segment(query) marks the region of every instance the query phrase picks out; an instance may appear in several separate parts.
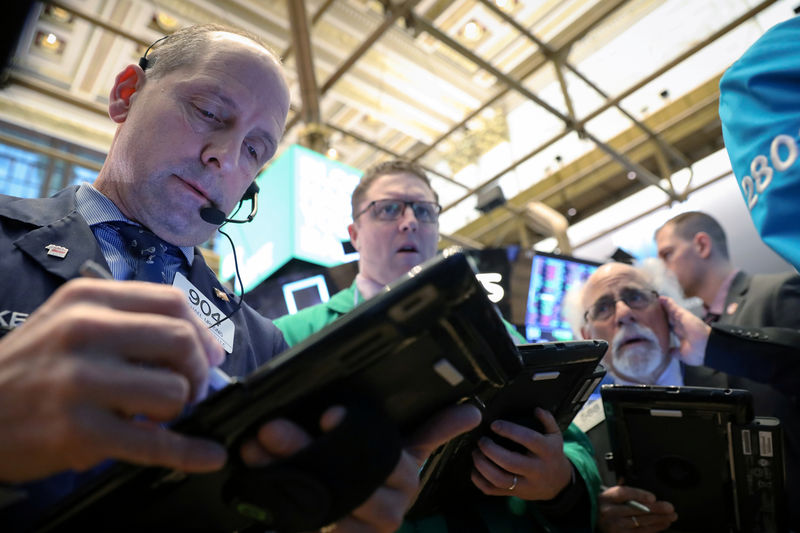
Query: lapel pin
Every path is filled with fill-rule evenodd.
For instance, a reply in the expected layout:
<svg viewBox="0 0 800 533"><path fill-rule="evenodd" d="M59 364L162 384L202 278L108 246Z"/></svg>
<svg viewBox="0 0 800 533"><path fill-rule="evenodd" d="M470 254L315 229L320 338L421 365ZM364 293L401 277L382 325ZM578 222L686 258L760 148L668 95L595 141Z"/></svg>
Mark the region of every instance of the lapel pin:
<svg viewBox="0 0 800 533"><path fill-rule="evenodd" d="M215 296L219 299L225 302L229 302L229 298L227 294L223 291L215 287L214 290Z"/></svg>
<svg viewBox="0 0 800 533"><path fill-rule="evenodd" d="M733 302L728 305L726 312L729 316L733 314L737 311L738 307L738 302Z"/></svg>
<svg viewBox="0 0 800 533"><path fill-rule="evenodd" d="M61 259L65 258L69 250L63 246L52 244L50 244L45 247L48 250L47 255L56 257Z"/></svg>

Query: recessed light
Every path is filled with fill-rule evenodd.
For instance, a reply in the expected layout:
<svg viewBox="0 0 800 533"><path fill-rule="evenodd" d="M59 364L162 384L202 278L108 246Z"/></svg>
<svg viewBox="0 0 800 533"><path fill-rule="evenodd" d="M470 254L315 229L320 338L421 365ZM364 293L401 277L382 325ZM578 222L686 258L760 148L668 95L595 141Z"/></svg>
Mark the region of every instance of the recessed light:
<svg viewBox="0 0 800 533"><path fill-rule="evenodd" d="M485 29L483 25L482 25L474 19L470 19L462 28L461 33L466 40L473 42L480 40L485 34Z"/></svg>
<svg viewBox="0 0 800 533"><path fill-rule="evenodd" d="M57 54L61 54L66 44L64 40L60 38L53 32L42 31L38 31L34 41L35 45L47 52Z"/></svg>
<svg viewBox="0 0 800 533"><path fill-rule="evenodd" d="M153 21L157 27L166 33L171 33L178 29L179 23L177 19L163 12L159 12L153 15Z"/></svg>

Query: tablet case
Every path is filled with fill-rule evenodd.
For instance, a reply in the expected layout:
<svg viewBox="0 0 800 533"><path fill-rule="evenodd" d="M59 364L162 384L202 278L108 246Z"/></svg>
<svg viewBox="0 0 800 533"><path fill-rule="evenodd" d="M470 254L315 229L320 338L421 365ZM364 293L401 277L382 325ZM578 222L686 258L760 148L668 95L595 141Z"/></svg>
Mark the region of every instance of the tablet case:
<svg viewBox="0 0 800 533"><path fill-rule="evenodd" d="M605 368L599 364L609 345L604 340L582 340L583 341L548 342L518 346L523 363L523 369L501 390L487 390L473 399L482 410L482 422L478 428L449 442L434 453L428 461L421 477L422 490L408 516L417 517L428 516L455 506L461 506L478 492L469 478L473 467L471 454L481 436L487 436L506 448L523 453L527 451L520 445L504 438L491 431L490 424L497 419L504 419L541 431L541 424L534 414L534 408L540 407L553 413L561 432L565 430L606 373Z"/></svg>
<svg viewBox="0 0 800 533"><path fill-rule="evenodd" d="M753 417L752 395L747 390L694 387L680 387L604 385L601 389L613 454L611 466L618 478L624 478L626 484L652 491L660 499L674 504L679 519L670 528L682 532L784 532L782 437L778 420Z"/></svg>
<svg viewBox="0 0 800 533"><path fill-rule="evenodd" d="M70 496L44 520L39 532L107 528L117 531L167 530L179 531L310 530L335 521L362 503L396 466L402 439L439 409L504 386L521 368L520 356L494 306L490 303L463 252L451 249L414 269L381 293L247 376L200 402L188 416L174 424L174 428L187 434L207 437L224 444L230 451L228 466L216 473L191 475L160 468L118 464L86 487ZM327 434L317 437L311 452L304 450L290 458L264 468L247 468L237 462L239 445L263 422L282 415L300 423L314 435L322 410L339 402L349 409L338 439Z"/></svg>

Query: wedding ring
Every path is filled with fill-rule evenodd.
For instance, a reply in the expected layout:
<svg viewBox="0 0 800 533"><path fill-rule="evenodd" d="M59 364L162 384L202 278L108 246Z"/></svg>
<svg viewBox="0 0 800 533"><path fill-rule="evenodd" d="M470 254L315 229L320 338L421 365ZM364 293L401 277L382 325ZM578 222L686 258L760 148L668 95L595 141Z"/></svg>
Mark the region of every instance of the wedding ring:
<svg viewBox="0 0 800 533"><path fill-rule="evenodd" d="M515 489L518 483L518 477L515 475L514 474L512 483L508 489L506 490L512 491Z"/></svg>

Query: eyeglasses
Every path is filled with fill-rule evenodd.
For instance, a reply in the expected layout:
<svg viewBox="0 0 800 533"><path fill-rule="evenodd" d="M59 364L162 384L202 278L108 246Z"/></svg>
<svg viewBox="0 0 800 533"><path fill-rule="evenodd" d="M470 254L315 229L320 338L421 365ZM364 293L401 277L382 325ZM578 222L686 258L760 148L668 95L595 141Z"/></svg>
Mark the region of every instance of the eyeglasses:
<svg viewBox="0 0 800 533"><path fill-rule="evenodd" d="M616 302L622 301L630 308L636 310L641 310L646 308L658 299L658 292L654 290L646 290L629 287L620 290L619 297L616 298L611 295L602 296L584 313L584 321L599 321L606 320L612 316L616 310Z"/></svg>
<svg viewBox="0 0 800 533"><path fill-rule="evenodd" d="M383 199L370 202L363 210L354 216L354 220L359 217L367 211L371 209L376 219L387 221L393 221L399 219L405 211L406 207L410 206L416 219L422 223L436 223L442 206L434 202L418 201L411 201L396 199Z"/></svg>

